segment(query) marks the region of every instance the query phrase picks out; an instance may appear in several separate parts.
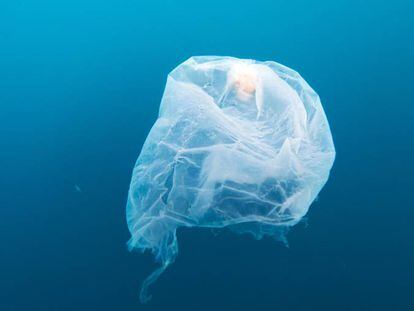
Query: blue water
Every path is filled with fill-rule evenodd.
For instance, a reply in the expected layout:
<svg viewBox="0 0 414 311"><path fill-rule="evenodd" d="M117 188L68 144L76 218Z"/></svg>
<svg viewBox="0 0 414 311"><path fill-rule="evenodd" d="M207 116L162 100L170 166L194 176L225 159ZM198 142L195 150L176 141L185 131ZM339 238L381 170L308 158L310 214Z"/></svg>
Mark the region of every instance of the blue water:
<svg viewBox="0 0 414 311"><path fill-rule="evenodd" d="M413 154L414 150L414 22L412 1L359 1L355 0L317 1L188 1L76 0L48 1L2 0L0 7L0 310L330 310L414 310ZM277 61L298 70L320 95L329 119L337 150L337 157L330 179L308 214L308 223L296 226L289 235L289 248L270 239L258 240L224 231L215 236L208 230L183 230L178 233L180 252L178 259L151 288L154 300L142 306L138 299L140 283L156 266L150 254L129 253L125 247L129 235L125 220L125 204L132 169L148 131L155 120L167 73L190 56L212 54Z"/></svg>

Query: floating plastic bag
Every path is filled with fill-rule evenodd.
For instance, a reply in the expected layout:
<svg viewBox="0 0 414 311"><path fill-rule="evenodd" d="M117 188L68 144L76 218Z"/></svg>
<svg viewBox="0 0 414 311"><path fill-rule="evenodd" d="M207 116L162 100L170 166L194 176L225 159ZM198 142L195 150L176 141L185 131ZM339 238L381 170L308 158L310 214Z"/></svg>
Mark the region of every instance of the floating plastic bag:
<svg viewBox="0 0 414 311"><path fill-rule="evenodd" d="M130 249L151 250L162 266L144 281L140 297L142 301L148 300L147 288L175 258L178 252L176 234L176 228L193 226L219 228L227 226L238 232L249 232L259 238L266 234L281 239L286 230L298 222L307 212L310 205L327 180L335 157L335 151L328 123L318 96L297 72L275 62L263 62L226 57L208 57L193 57L180 65L169 74L160 109L159 116L148 136L135 166L130 187L127 208L127 221L132 236L128 244Z"/></svg>

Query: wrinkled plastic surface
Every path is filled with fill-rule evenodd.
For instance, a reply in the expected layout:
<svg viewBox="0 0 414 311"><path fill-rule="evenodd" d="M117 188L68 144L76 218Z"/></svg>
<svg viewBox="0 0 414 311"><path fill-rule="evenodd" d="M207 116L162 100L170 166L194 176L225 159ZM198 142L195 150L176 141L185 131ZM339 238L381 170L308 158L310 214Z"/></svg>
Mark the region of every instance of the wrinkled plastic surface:
<svg viewBox="0 0 414 311"><path fill-rule="evenodd" d="M141 301L148 300L147 288L175 258L178 252L176 234L177 228L194 226L218 228L229 226L238 232L249 232L259 238L266 234L281 239L288 228L298 222L307 212L310 205L327 180L335 157L335 151L328 123L318 96L297 72L277 63L209 56L205 57L193 57L180 65L169 74L160 109L159 116L148 136L135 166L130 187L127 208L127 221L132 236L128 243L131 249L151 250L162 266L145 280L141 292Z"/></svg>

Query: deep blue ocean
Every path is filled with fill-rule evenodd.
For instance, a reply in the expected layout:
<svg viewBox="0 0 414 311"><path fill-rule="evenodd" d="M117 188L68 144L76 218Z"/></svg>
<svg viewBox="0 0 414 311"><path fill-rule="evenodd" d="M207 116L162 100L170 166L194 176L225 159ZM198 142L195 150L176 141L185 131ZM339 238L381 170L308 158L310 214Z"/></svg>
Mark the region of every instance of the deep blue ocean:
<svg viewBox="0 0 414 311"><path fill-rule="evenodd" d="M91 310L392 310L414 310L414 155L414 1L357 0L315 1L280 0L266 1L207 1L71 0L51 1L1 0L0 7L0 311ZM238 235L226 230L215 235L208 229L183 229L178 232L180 253L176 261L151 288L152 300L144 306L138 302L140 284L157 266L151 254L129 253L126 246L129 236L125 216L125 205L133 166L149 131L156 118L167 75L177 65L193 55L221 55L277 61L298 71L319 94L330 124L338 155L329 180L307 215L307 222L298 225L288 234L289 248L269 238L258 241L247 235Z"/></svg>

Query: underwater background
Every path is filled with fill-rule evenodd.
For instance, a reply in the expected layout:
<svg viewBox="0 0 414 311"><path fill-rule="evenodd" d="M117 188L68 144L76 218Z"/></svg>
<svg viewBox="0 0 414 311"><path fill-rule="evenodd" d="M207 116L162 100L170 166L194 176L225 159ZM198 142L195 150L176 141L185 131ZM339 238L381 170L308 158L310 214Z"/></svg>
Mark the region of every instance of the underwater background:
<svg viewBox="0 0 414 311"><path fill-rule="evenodd" d="M74 0L49 1L1 0L0 8L0 310L361 310L414 310L414 181L414 2L401 0L273 1L202 1ZM178 234L180 252L177 260L150 289L153 299L147 304L139 304L140 283L157 267L151 254L130 253L125 246L129 236L125 218L125 205L133 166L148 133L156 118L167 75L174 67L193 55L221 55L276 61L297 70L320 95L333 134L337 155L330 179L309 211L306 221L294 227L288 235L289 247L268 238L258 241L247 235L237 235L227 230L214 233L207 229L181 229Z"/></svg>

